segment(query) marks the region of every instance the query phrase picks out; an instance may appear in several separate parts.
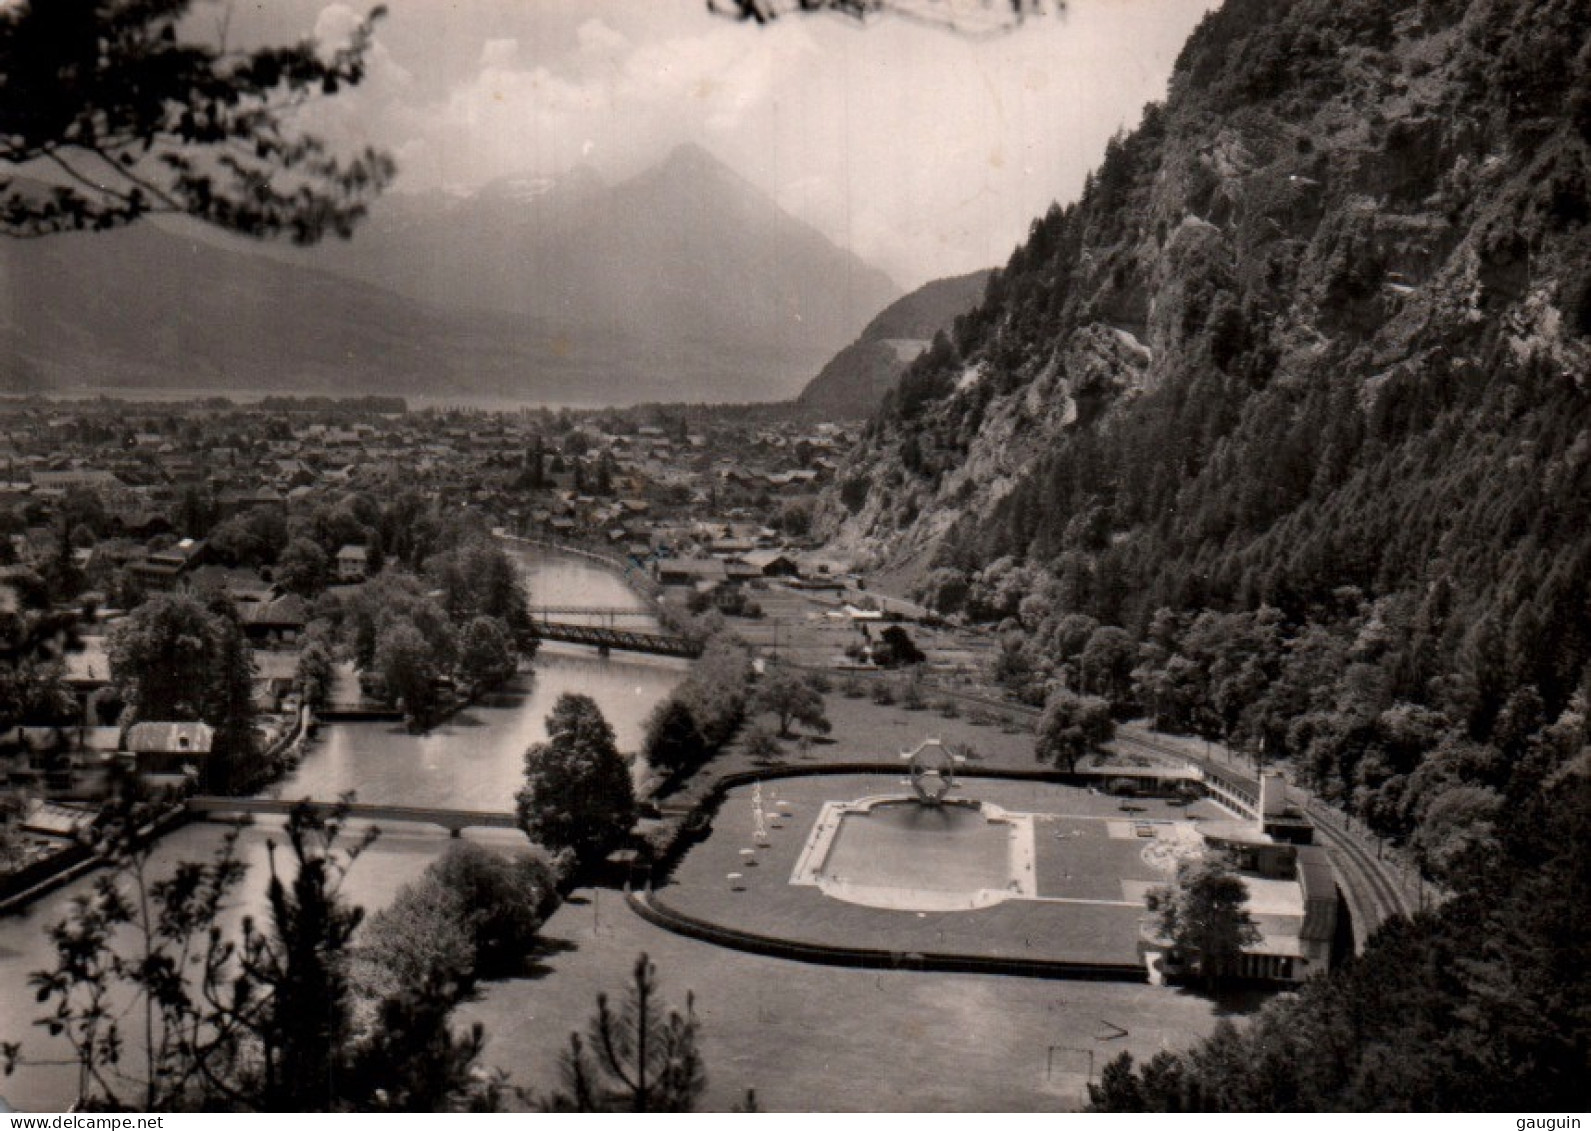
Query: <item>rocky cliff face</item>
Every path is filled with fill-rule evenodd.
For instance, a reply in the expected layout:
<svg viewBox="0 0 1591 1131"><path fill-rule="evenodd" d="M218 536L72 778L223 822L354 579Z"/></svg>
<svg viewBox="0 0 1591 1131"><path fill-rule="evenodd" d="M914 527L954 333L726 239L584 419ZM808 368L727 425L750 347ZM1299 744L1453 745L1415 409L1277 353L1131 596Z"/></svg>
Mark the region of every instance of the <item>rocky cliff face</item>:
<svg viewBox="0 0 1591 1131"><path fill-rule="evenodd" d="M1519 483L1558 467L1556 483L1580 482L1587 459L1579 428L1548 429L1549 417L1588 423L1584 385L1591 368L1591 157L1591 5L1584 0L1231 0L1196 30L1178 63L1168 100L1110 147L1078 203L1044 216L949 342L909 368L821 512L832 543L866 565L918 562L971 576L1002 557L1071 576L1076 603L1125 624L1141 624L1156 605L1300 600L1336 583L1392 588L1421 582L1421 555L1481 556L1497 567L1519 535L1472 511L1476 490L1497 489L1529 524Z"/></svg>

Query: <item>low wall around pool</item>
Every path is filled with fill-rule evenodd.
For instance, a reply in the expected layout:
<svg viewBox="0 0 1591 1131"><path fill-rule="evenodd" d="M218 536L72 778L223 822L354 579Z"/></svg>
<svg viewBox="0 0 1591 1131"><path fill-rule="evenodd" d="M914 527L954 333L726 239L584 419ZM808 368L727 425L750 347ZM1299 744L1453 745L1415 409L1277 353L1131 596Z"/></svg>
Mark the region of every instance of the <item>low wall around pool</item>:
<svg viewBox="0 0 1591 1131"><path fill-rule="evenodd" d="M723 945L807 961L1053 976L1144 980L1140 935L1146 889L1168 879L1138 828L1169 836L1166 827L1220 816L1214 807L1140 798L1128 803L1104 793L1089 779L1058 780L1055 774L968 775L939 813L911 798L898 766L847 766L746 775L722 784L690 817L694 833L636 902L652 922ZM931 821L948 825L951 836L933 835ZM865 824L881 815L890 818L875 830ZM1005 834L998 841L979 838L989 831Z"/></svg>
<svg viewBox="0 0 1591 1131"><path fill-rule="evenodd" d="M1036 897L1032 815L1011 812L989 803L956 800L928 806L913 797L887 794L848 802L825 802L789 883L813 886L830 898L882 909L945 912L989 907L1009 899Z"/></svg>

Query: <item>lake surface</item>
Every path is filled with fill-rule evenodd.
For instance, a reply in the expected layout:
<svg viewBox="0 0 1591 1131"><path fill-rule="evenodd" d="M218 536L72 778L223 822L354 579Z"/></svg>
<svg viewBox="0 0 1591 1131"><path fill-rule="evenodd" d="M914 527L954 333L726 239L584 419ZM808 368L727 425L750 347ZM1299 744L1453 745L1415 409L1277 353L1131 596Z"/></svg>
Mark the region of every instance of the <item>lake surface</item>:
<svg viewBox="0 0 1591 1131"><path fill-rule="evenodd" d="M324 726L297 771L265 792L271 797L331 799L352 790L360 801L480 810L512 811L527 746L545 739L544 721L560 693L590 694L614 728L621 751L637 750L648 714L687 674L688 660L620 653L602 659L592 648L547 643L529 667L500 692L469 708L427 735L412 735L392 722L361 722ZM40 1011L27 984L29 973L52 964L46 927L62 919L74 898L92 889L92 876L53 893L20 915L0 919L0 1041L22 1040L29 1059L65 1057L70 1051L30 1024ZM448 842L445 831L424 826L389 825L353 866L344 889L351 900L372 911L387 903L402 885L417 877ZM614 573L580 558L516 550L534 604L645 609L645 603ZM76 1069L69 1065L26 1067L0 1082L0 1095L19 1110L64 1110L76 1095ZM267 844L280 836L281 821L264 819L242 833L236 851L251 867L231 917L233 924L260 907L268 876ZM227 829L219 824L192 824L162 840L152 867L159 874L183 860L206 859L223 843ZM509 846L525 843L519 832L474 829L469 839ZM638 617L623 619L624 627L656 630L656 622Z"/></svg>

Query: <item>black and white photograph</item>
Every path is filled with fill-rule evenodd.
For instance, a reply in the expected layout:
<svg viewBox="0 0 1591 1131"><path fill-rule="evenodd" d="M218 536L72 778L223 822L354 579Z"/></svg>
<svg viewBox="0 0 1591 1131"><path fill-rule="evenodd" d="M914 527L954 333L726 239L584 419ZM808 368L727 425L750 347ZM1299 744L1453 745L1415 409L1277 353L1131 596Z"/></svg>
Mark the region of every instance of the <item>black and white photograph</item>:
<svg viewBox="0 0 1591 1131"><path fill-rule="evenodd" d="M0 1120L10 1127L155 1128L196 1116L709 1113L1129 1114L1136 1128L1232 1113L1459 1113L1463 1130L1576 1131L1591 1110L1591 0L183 0L0 0Z"/></svg>

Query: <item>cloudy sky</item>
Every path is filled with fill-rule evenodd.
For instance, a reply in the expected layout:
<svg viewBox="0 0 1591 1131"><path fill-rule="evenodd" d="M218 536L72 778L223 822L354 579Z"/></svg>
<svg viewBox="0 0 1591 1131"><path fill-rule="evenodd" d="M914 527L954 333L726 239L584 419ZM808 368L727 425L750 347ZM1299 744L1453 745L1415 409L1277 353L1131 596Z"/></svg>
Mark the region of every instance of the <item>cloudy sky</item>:
<svg viewBox="0 0 1591 1131"><path fill-rule="evenodd" d="M1145 100L1160 98L1180 45L1214 0L1069 0L1065 14L1035 21L1013 34L979 40L888 18L863 29L837 16L790 16L765 29L711 16L703 0L388 0L389 15L380 23L371 77L358 89L312 108L314 127L340 140L376 143L397 154L401 191L466 190L501 177L556 175L584 161L611 181L639 172L686 139L705 146L793 213L911 287L938 276L1000 263L1050 201L1072 199L1112 133L1137 121ZM316 0L257 0L231 5L229 39L344 37L366 5Z"/></svg>

